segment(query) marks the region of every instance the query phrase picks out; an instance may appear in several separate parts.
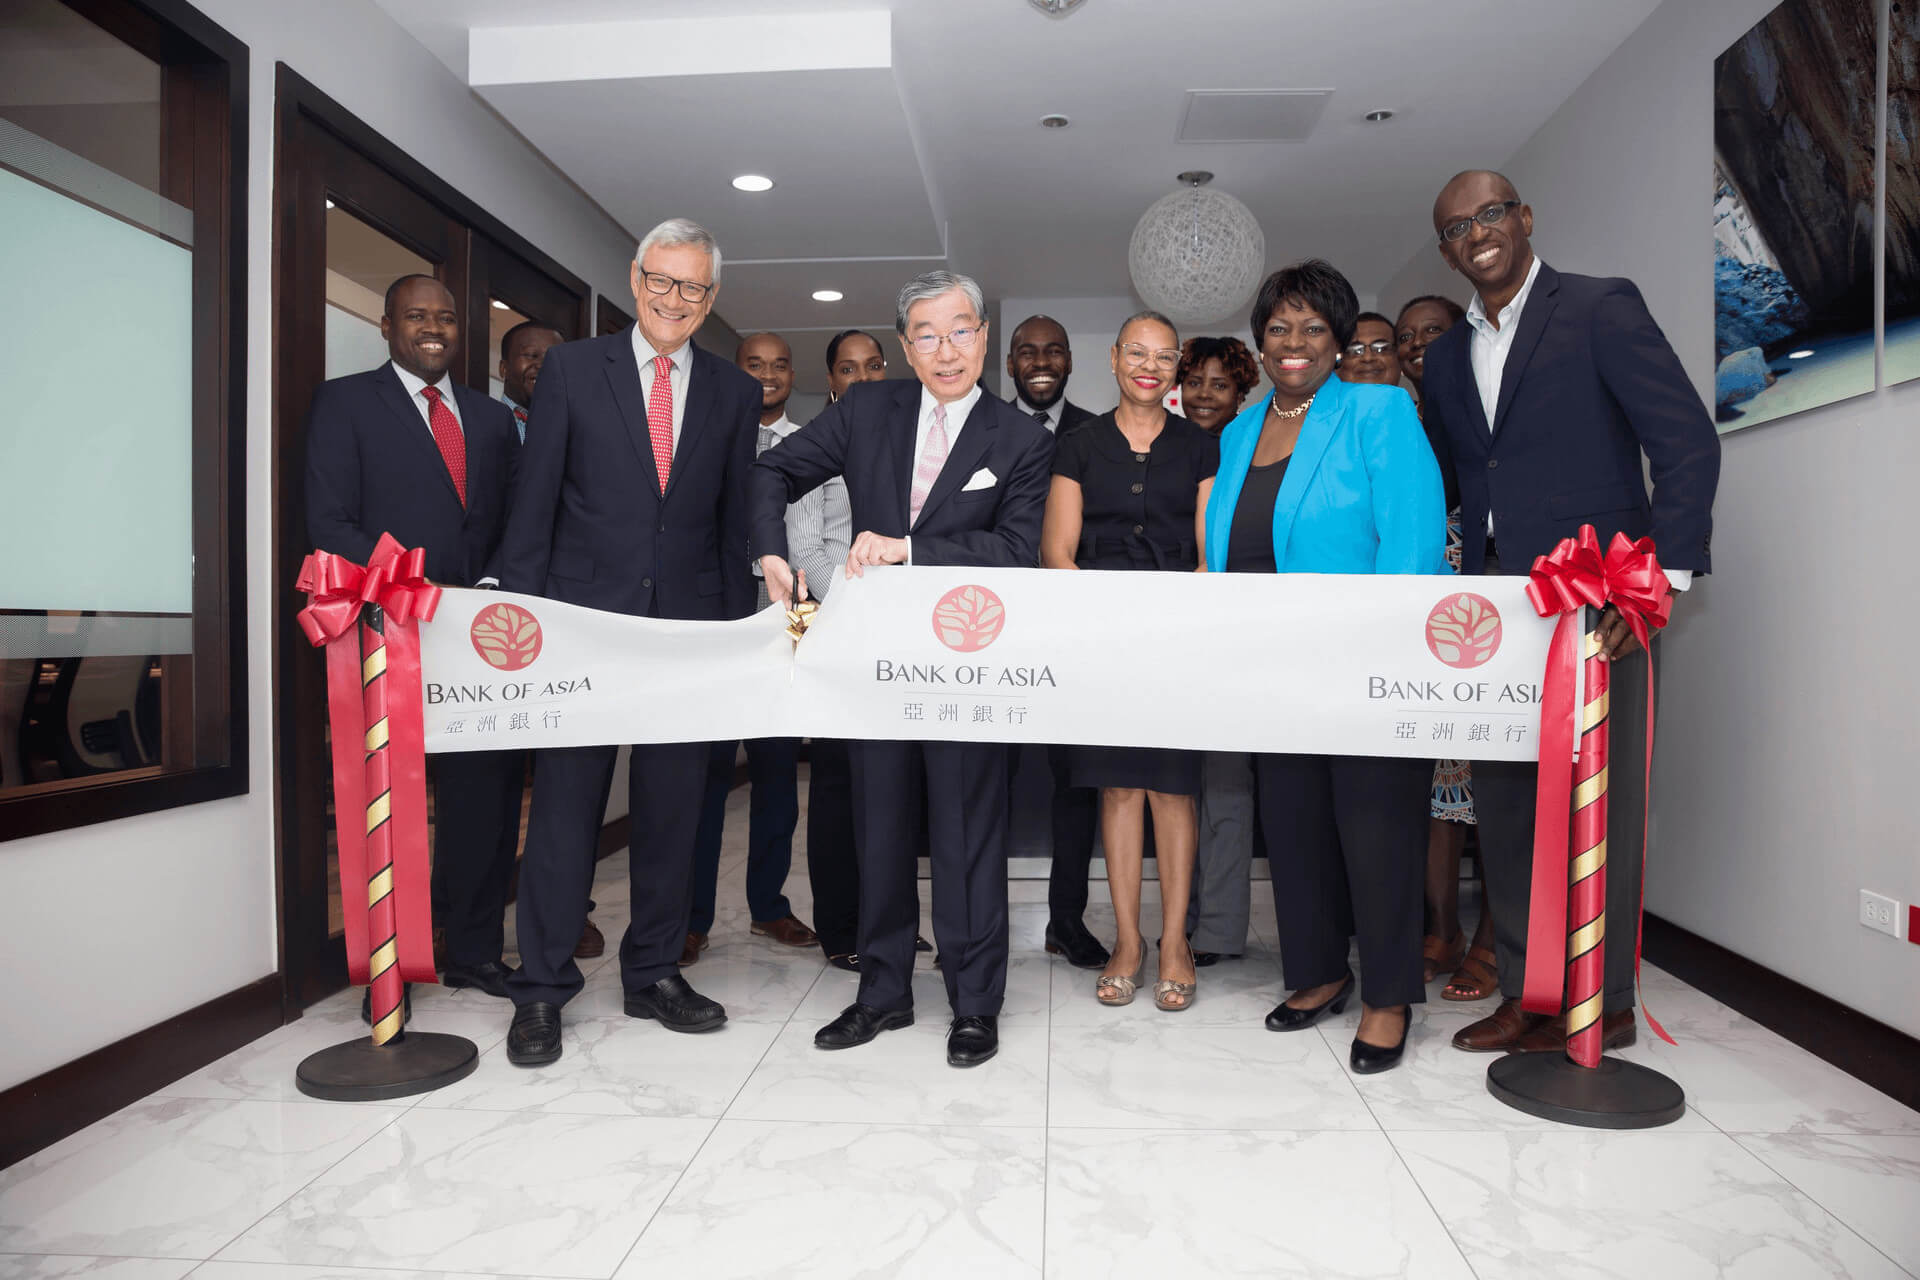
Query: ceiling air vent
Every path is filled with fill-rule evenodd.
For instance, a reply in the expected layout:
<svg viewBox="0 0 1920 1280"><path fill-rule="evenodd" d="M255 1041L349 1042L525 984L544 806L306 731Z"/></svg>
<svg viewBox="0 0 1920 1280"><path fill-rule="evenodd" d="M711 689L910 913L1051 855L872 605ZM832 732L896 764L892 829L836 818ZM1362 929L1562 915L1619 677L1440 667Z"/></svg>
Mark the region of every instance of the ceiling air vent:
<svg viewBox="0 0 1920 1280"><path fill-rule="evenodd" d="M1245 91L1193 91L1188 93L1177 141L1200 143L1245 142L1296 142L1306 140L1318 122L1334 91L1327 89Z"/></svg>

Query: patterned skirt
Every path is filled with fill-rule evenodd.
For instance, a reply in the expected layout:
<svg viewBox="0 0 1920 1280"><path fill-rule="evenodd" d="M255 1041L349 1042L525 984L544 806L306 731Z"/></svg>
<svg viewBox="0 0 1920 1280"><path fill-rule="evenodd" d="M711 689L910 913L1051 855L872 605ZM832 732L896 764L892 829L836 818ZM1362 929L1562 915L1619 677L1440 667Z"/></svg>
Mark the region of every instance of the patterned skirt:
<svg viewBox="0 0 1920 1280"><path fill-rule="evenodd" d="M1441 760L1436 763L1433 779L1430 814L1432 818L1475 825L1476 819L1473 805L1470 762L1462 760Z"/></svg>

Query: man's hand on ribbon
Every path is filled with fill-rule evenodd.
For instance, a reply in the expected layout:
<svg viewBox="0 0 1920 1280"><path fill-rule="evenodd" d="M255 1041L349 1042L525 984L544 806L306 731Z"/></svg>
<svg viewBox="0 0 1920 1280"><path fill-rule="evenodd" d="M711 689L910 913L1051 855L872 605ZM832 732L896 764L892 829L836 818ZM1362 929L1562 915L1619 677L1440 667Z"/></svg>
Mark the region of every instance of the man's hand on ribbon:
<svg viewBox="0 0 1920 1280"><path fill-rule="evenodd" d="M864 566L901 564L908 559L908 543L906 539L882 536L870 531L863 531L856 537L850 549L847 564L847 572L850 577L862 577Z"/></svg>
<svg viewBox="0 0 1920 1280"><path fill-rule="evenodd" d="M1640 643L1617 607L1608 604L1601 617L1598 629L1602 657L1610 662L1628 657L1640 649Z"/></svg>
<svg viewBox="0 0 1920 1280"><path fill-rule="evenodd" d="M796 573L784 558L769 554L761 557L760 564L770 601L791 610L796 603L807 600L808 596L804 569Z"/></svg>

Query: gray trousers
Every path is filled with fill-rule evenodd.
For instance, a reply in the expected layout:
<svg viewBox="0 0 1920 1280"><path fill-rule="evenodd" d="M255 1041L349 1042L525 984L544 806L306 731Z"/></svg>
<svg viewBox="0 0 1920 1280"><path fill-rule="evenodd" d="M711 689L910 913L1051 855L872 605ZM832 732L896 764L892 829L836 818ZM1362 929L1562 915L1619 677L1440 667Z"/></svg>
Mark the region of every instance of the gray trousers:
<svg viewBox="0 0 1920 1280"><path fill-rule="evenodd" d="M1202 787L1198 810L1198 850L1187 924L1193 950L1233 954L1244 953L1248 939L1255 809L1255 786L1252 755L1239 752L1205 752L1202 764Z"/></svg>

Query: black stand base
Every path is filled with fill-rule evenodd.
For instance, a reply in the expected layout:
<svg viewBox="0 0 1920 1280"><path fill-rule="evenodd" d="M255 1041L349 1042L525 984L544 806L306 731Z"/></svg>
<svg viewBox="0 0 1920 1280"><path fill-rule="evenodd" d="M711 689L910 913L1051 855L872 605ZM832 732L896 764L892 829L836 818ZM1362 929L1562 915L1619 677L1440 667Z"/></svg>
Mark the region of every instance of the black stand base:
<svg viewBox="0 0 1920 1280"><path fill-rule="evenodd" d="M429 1032L405 1032L381 1047L365 1037L337 1044L308 1056L297 1068L296 1083L301 1094L331 1101L380 1101L429 1092L462 1079L476 1068L478 1055L475 1043L463 1037Z"/></svg>
<svg viewBox="0 0 1920 1280"><path fill-rule="evenodd" d="M1492 1063L1487 1072L1487 1091L1504 1103L1530 1115L1565 1124L1604 1129L1635 1129L1659 1127L1679 1119L1685 1112L1685 1094L1676 1082L1649 1067L1606 1056L1595 1069L1583 1068L1560 1052L1510 1054Z"/></svg>

